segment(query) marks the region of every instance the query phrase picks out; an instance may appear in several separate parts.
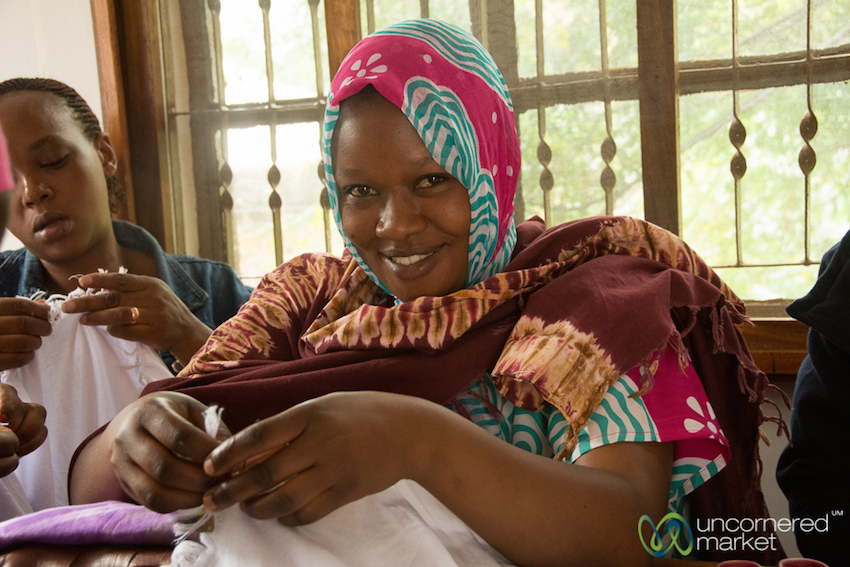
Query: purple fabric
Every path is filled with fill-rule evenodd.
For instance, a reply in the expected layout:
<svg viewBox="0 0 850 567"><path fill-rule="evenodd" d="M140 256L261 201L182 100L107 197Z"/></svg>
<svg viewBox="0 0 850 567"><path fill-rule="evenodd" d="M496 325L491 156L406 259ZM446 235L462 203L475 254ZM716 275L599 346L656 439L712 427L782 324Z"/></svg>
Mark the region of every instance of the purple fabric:
<svg viewBox="0 0 850 567"><path fill-rule="evenodd" d="M0 523L0 552L23 543L34 543L75 545L98 544L148 545L171 545L174 539L173 525L186 513L158 514L138 505L114 501L93 504L50 508Z"/></svg>

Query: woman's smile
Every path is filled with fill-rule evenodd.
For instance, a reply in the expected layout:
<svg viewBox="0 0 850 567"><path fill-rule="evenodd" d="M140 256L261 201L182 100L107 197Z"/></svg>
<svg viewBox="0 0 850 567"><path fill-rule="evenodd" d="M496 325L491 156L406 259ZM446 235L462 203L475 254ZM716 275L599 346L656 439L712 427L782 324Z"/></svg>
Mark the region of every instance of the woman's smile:
<svg viewBox="0 0 850 567"><path fill-rule="evenodd" d="M433 252L425 254L420 254L405 256L392 256L390 255L386 256L388 260L396 264L400 264L404 266L410 266L416 264L425 259L431 256Z"/></svg>
<svg viewBox="0 0 850 567"><path fill-rule="evenodd" d="M381 253L379 256L387 267L398 278L404 280L411 280L425 276L432 270L439 266L440 254L445 247L441 245L438 249L428 252L412 254L396 253Z"/></svg>

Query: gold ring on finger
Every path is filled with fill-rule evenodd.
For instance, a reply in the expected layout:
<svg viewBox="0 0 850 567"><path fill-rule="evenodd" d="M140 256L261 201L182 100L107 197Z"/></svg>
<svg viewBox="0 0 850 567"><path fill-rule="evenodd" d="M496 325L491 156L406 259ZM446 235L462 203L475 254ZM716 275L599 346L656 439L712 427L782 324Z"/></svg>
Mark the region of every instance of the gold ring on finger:
<svg viewBox="0 0 850 567"><path fill-rule="evenodd" d="M139 319L140 313L139 309L134 306L130 308L131 316L131 324L135 324L137 323Z"/></svg>

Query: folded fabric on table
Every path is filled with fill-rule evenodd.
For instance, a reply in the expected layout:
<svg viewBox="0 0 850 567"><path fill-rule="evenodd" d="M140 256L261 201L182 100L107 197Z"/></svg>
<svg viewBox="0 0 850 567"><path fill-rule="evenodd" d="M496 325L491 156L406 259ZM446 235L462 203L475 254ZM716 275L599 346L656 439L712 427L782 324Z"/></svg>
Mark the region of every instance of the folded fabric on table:
<svg viewBox="0 0 850 567"><path fill-rule="evenodd" d="M138 505L114 501L107 501L93 504L55 507L0 522L0 553L24 543L72 545L107 544L142 545L171 545L174 539L174 524L185 516L185 511L168 514L159 514Z"/></svg>

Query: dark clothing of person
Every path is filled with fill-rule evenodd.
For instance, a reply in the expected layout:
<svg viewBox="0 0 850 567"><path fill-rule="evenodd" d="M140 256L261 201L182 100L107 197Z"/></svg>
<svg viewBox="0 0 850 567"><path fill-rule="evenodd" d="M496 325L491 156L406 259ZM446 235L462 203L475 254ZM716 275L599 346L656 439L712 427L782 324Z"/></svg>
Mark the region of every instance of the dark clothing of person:
<svg viewBox="0 0 850 567"><path fill-rule="evenodd" d="M850 231L824 255L817 282L809 293L788 306L787 313L809 326L808 353L798 372L791 416L791 443L783 452L778 463L776 475L780 487L787 497L792 518L811 518L812 525L799 524L795 533L798 546L804 556L821 560L834 567L848 564L846 544L850 531L850 438L845 418L850 406Z"/></svg>

